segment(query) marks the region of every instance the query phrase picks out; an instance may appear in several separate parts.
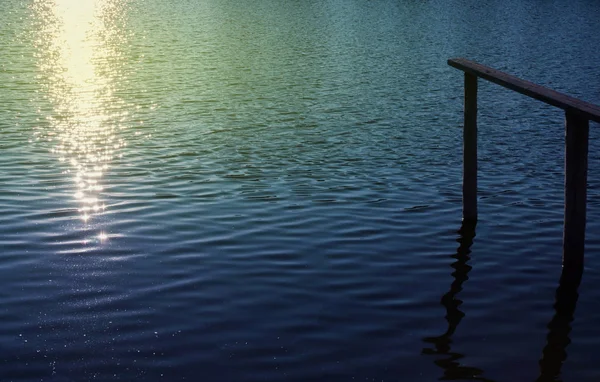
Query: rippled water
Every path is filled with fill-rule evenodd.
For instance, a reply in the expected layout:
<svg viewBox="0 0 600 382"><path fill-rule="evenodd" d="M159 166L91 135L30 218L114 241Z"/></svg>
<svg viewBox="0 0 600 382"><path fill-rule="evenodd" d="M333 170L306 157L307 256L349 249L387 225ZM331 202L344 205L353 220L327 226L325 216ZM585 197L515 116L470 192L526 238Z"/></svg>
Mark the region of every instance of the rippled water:
<svg viewBox="0 0 600 382"><path fill-rule="evenodd" d="M464 56L595 103L600 103L600 34L597 27L600 5L594 1L470 1L256 0L2 0L0 8L0 381L166 380L239 381L430 381L434 380L525 381L597 381L600 377L597 365L600 227L600 160L597 125L591 125L586 266L580 290L559 289L563 203L563 113L489 83L480 83L480 220L477 227L461 227L462 73L445 65L449 57Z"/></svg>

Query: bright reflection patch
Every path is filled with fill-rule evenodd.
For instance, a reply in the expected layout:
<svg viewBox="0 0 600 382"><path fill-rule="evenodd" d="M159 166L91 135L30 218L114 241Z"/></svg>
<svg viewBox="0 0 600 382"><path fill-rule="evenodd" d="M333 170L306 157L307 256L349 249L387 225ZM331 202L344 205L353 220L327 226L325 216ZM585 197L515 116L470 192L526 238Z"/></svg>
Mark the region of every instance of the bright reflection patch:
<svg viewBox="0 0 600 382"><path fill-rule="evenodd" d="M38 132L38 139L45 139L53 144L53 152L61 162L71 166L71 171L66 172L66 176L72 176L74 186L73 199L77 202L81 220L86 223L105 210L106 204L102 194L104 188L102 180L118 150L124 146L124 141L119 136L118 131L123 128L122 124L126 111L122 101L114 96L114 87L118 78L117 58L119 54L118 28L112 20L119 17L118 0L34 0L32 10L39 25L37 36L38 60L41 74L40 79L47 97L53 106L53 110L47 118L51 128ZM101 233L99 239L106 240L106 234Z"/></svg>

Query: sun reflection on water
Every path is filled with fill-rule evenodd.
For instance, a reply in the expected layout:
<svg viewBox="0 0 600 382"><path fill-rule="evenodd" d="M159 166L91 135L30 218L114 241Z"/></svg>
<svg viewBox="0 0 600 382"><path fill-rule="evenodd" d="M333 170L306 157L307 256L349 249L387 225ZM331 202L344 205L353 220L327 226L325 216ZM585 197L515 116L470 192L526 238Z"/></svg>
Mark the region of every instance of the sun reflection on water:
<svg viewBox="0 0 600 382"><path fill-rule="evenodd" d="M69 169L63 172L74 179L74 198L77 202L80 219L87 223L106 209L106 202L103 196L104 187L102 180L120 149L126 145L118 131L123 129L127 112L121 100L114 96L114 89L118 76L118 70L113 65L120 53L112 40L117 32L110 20L118 10L118 0L35 0L31 7L35 17L40 22L37 34L38 59L40 70L39 79L46 97L51 102L53 109L46 117L50 127L39 131L37 137L47 141L53 146L51 150ZM106 237L102 232L99 237L103 242Z"/></svg>

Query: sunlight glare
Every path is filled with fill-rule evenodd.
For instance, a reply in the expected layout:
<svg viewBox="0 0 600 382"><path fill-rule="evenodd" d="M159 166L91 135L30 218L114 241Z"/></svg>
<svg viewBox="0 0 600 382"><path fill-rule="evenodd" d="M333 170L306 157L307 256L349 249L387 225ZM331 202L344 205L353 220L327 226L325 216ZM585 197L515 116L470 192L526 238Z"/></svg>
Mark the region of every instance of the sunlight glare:
<svg viewBox="0 0 600 382"><path fill-rule="evenodd" d="M52 151L60 161L70 165L74 172L75 200L83 206L79 209L81 219L87 223L94 215L104 212L105 205L101 200L103 188L100 183L118 149L126 146L116 133L122 128L123 111L115 112L115 104L122 102L113 95L115 84L115 69L111 60L118 52L118 47L106 36L115 36L120 31L109 21L115 11L115 5L121 0L34 0L32 8L42 22L37 38L39 65L47 93L54 109L52 115L48 117L52 128L40 131L40 135L55 144Z"/></svg>

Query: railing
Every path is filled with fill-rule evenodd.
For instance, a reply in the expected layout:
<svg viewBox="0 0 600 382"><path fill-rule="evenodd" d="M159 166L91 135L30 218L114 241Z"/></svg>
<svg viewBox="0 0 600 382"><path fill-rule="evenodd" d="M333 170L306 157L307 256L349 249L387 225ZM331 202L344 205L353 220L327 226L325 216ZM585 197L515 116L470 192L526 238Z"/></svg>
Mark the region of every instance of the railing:
<svg viewBox="0 0 600 382"><path fill-rule="evenodd" d="M554 106L565 110L565 207L563 241L563 271L573 270L576 274L583 269L583 263L586 217L589 121L600 122L600 107L580 100L466 59L458 58L448 60L448 64L464 72L464 91L463 172L463 221L477 221L477 78L481 78Z"/></svg>

